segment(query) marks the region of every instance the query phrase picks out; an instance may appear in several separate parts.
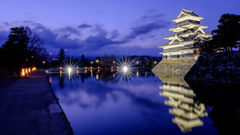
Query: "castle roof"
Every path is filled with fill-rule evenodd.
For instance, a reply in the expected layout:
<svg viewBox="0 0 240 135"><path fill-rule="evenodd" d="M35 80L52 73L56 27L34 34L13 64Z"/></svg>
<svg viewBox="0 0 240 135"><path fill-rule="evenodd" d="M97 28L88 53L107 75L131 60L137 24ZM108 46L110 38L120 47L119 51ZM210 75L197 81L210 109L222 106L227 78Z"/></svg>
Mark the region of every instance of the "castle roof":
<svg viewBox="0 0 240 135"><path fill-rule="evenodd" d="M200 16L199 16L196 14L191 10L182 9L178 17L173 19L173 21L177 22L180 21L189 19L196 20L200 21L200 20L204 18Z"/></svg>
<svg viewBox="0 0 240 135"><path fill-rule="evenodd" d="M208 28L208 26L196 23L191 22L187 22L182 24L176 25L168 30L172 31L176 31L174 30L181 28L185 29L193 27L201 27L203 29L204 28Z"/></svg>

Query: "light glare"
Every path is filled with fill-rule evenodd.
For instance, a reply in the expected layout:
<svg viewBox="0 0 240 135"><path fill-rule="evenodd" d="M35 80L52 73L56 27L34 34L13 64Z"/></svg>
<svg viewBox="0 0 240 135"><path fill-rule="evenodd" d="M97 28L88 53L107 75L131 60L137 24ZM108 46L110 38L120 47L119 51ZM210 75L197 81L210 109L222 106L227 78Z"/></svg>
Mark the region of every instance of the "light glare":
<svg viewBox="0 0 240 135"><path fill-rule="evenodd" d="M125 71L126 73L128 69L125 65L123 68L124 73Z"/></svg>
<svg viewBox="0 0 240 135"><path fill-rule="evenodd" d="M68 72L70 73L71 72L71 68L69 66L68 68Z"/></svg>

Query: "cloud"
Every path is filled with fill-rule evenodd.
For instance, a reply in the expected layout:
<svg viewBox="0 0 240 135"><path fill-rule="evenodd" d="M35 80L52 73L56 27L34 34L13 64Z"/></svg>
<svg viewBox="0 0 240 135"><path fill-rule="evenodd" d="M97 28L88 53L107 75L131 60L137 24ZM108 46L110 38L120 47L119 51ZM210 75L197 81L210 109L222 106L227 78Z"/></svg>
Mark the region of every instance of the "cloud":
<svg viewBox="0 0 240 135"><path fill-rule="evenodd" d="M113 39L119 36L121 34L116 30L115 30L111 32L111 37L109 38Z"/></svg>
<svg viewBox="0 0 240 135"><path fill-rule="evenodd" d="M133 39L141 35L144 35L149 33L155 30L162 29L160 28L165 28L166 26L167 25L155 22L153 22L139 26L133 27L132 26L130 34L125 37L125 38L129 40L129 39Z"/></svg>
<svg viewBox="0 0 240 135"><path fill-rule="evenodd" d="M124 40L129 40L134 39L139 36L143 35L147 35L152 32L160 29L167 28L169 27L170 22L167 22L162 19L162 16L163 18L164 14L154 14L154 12L149 12L145 15L144 15L138 19L130 29L131 30L129 34L124 37L126 39ZM154 37L152 36L146 36L149 38Z"/></svg>
<svg viewBox="0 0 240 135"><path fill-rule="evenodd" d="M18 26L28 26L42 38L45 42L45 46L49 52L51 52L56 55L60 48L64 48L67 54L68 52L74 55L79 55L84 54L90 56L101 56L106 53L107 54L115 54L120 55L127 51L132 55L141 55L154 54L159 55L160 49L157 49L159 45L158 40L160 34L159 30L168 28L169 22L163 21L163 14L156 14L154 10L154 12L149 12L133 22L130 27L128 33L121 33L117 30L108 30L104 28L104 25L97 24L93 25L87 24L82 24L78 26L69 26L61 27L56 29L52 29L38 22L30 20L26 20L21 22ZM0 31L0 42L4 43L7 39L8 32ZM7 23L12 25L8 27L16 27L16 23ZM85 29L84 32L80 30Z"/></svg>
<svg viewBox="0 0 240 135"><path fill-rule="evenodd" d="M90 25L86 24L82 24L77 27L81 29L88 28L92 27L92 25Z"/></svg>
<svg viewBox="0 0 240 135"><path fill-rule="evenodd" d="M11 25L7 22L2 22L5 26L9 26Z"/></svg>
<svg viewBox="0 0 240 135"><path fill-rule="evenodd" d="M68 26L63 28L58 29L59 32L64 33L68 33L77 35L81 35L79 31L76 29Z"/></svg>

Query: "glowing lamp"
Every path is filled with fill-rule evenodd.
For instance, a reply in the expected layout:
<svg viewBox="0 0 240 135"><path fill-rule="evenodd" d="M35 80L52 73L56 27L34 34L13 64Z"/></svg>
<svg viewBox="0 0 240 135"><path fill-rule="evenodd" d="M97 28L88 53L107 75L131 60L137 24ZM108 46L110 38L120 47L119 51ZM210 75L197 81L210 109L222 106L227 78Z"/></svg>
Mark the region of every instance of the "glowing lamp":
<svg viewBox="0 0 240 135"><path fill-rule="evenodd" d="M24 68L22 68L22 74L24 77L25 73Z"/></svg>
<svg viewBox="0 0 240 135"><path fill-rule="evenodd" d="M126 73L128 69L125 65L123 68L124 73L125 71Z"/></svg>

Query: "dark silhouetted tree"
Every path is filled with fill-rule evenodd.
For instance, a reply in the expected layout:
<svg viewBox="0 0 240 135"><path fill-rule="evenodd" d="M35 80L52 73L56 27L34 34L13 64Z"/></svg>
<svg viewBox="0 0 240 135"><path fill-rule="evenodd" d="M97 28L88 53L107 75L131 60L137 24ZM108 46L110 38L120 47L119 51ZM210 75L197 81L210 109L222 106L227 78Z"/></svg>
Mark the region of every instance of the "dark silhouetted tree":
<svg viewBox="0 0 240 135"><path fill-rule="evenodd" d="M5 59L4 63L6 66L6 68L11 69L19 75L21 67L27 66L29 55L28 45L29 43L29 38L25 29L23 28L25 27L13 27L15 28L11 28L11 30L8 41L6 41L4 45L2 45L3 47Z"/></svg>
<svg viewBox="0 0 240 135"><path fill-rule="evenodd" d="M66 57L65 52L63 48L61 48L58 55L60 60L63 61L64 61L65 57Z"/></svg>
<svg viewBox="0 0 240 135"><path fill-rule="evenodd" d="M218 47L216 45L213 40L209 41L205 41L201 43L198 43L200 52L203 53L208 53L215 52Z"/></svg>
<svg viewBox="0 0 240 135"><path fill-rule="evenodd" d="M219 28L217 29L212 31L213 37L213 41L210 43L214 43L216 48L224 48L226 52L230 51L230 49L238 47L240 44L240 17L239 15L231 14L223 14L218 22L220 23L217 27Z"/></svg>
<svg viewBox="0 0 240 135"><path fill-rule="evenodd" d="M82 53L81 59L81 63L85 61L85 58L83 54Z"/></svg>

